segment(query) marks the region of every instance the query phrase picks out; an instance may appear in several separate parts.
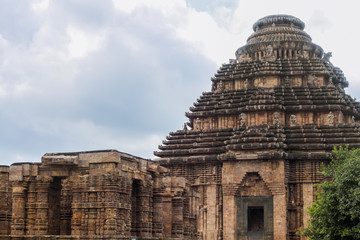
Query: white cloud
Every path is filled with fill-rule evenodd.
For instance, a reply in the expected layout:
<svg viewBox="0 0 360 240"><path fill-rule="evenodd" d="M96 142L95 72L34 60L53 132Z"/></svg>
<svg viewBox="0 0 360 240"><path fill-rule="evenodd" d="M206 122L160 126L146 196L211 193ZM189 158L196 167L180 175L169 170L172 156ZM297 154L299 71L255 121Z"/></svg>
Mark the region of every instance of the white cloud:
<svg viewBox="0 0 360 240"><path fill-rule="evenodd" d="M197 47L207 57L215 62L219 65L223 63L227 63L229 58L234 58L234 53L236 49L232 49L228 46L233 46L237 44L238 40L236 35L229 33L225 28L220 28L212 17L208 13L200 12L190 9L187 14L183 22L176 30L178 36L183 39L189 41L193 45Z"/></svg>
<svg viewBox="0 0 360 240"><path fill-rule="evenodd" d="M169 16L174 16L174 14L180 11L185 10L186 6L186 5L185 1L181 0L158 0L154 1L144 0L137 0L125 1L125 2L121 0L113 0L113 3L116 9L130 13L136 9L137 8L143 7L151 9L160 11L162 15Z"/></svg>
<svg viewBox="0 0 360 240"><path fill-rule="evenodd" d="M69 25L66 31L70 38L70 41L68 45L68 55L70 59L82 58L87 56L90 53L95 51L99 49L104 36L102 35L105 33L99 32L87 33L71 25Z"/></svg>
<svg viewBox="0 0 360 240"><path fill-rule="evenodd" d="M219 65L228 61L229 58L234 58L234 53L236 49L231 49L229 52L229 45L232 46L236 45L238 39L236 35L231 33L225 28L221 28L212 16L206 12L199 12L190 7L186 7L186 2L183 0L170 1L166 0L157 1L139 0L125 2L113 0L115 7L119 10L129 13L133 12L138 8L143 8L152 9L158 11L163 15L166 22L166 25L173 29L179 38L187 41L201 51L203 55L215 62ZM217 11L216 17L228 20L230 19L225 15L229 13L226 8L222 8Z"/></svg>
<svg viewBox="0 0 360 240"><path fill-rule="evenodd" d="M46 152L72 151L113 148L148 158L169 132L181 128L185 118L184 113L202 92L210 89L210 78L216 71L215 63L219 65L234 57L235 50L244 45L248 36L252 33L252 26L255 21L268 14L285 13L297 16L307 24L305 30L313 37L314 42L333 52L333 63L343 69L350 83L352 93L360 99L360 76L356 58L360 56L359 39L354 26L358 24L356 3L338 5L333 2L305 0L299 4L283 0L267 1L242 1L227 3L223 1L203 1L204 6L192 7L183 0L137 0L125 1L115 0L59 1L35 0L19 3L15 1L0 2L0 149L3 163L10 164L5 160L22 161L37 159Z"/></svg>
<svg viewBox="0 0 360 240"><path fill-rule="evenodd" d="M40 12L44 11L48 9L50 0L33 0L32 4L31 5L32 9L36 12Z"/></svg>

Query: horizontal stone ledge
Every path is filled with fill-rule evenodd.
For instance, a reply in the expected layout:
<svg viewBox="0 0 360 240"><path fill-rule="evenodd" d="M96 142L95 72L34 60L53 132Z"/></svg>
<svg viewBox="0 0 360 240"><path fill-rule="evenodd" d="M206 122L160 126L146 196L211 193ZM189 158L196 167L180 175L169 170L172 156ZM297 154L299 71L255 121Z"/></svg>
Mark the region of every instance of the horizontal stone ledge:
<svg viewBox="0 0 360 240"><path fill-rule="evenodd" d="M320 153L316 153L300 152L292 152L288 153L287 159L292 160L296 160L307 159L305 160L312 159L329 159L333 154L329 152Z"/></svg>
<svg viewBox="0 0 360 240"><path fill-rule="evenodd" d="M161 142L165 145L184 144L202 143L220 142L225 142L223 141L228 140L231 135L232 137L232 134L227 135L229 136L221 137L211 137L201 138L185 139L167 140Z"/></svg>
<svg viewBox="0 0 360 240"><path fill-rule="evenodd" d="M175 164L193 164L202 163L217 162L219 161L217 153L216 155L198 156L179 157L163 158L159 159L155 159L155 161L159 162L161 165L165 166Z"/></svg>
<svg viewBox="0 0 360 240"><path fill-rule="evenodd" d="M237 154L233 153L221 154L219 157L220 160L225 161L234 161L253 160L265 160L278 159L282 159L287 157L287 153L283 151L277 151L275 152L266 152L250 154L240 154L242 153Z"/></svg>
<svg viewBox="0 0 360 240"><path fill-rule="evenodd" d="M201 143L195 142L191 144L174 144L162 146L159 146L159 149L162 150L166 150L185 149L189 149L202 148L206 148L221 147L225 145L223 141L218 141L220 142L209 142Z"/></svg>
<svg viewBox="0 0 360 240"><path fill-rule="evenodd" d="M287 147L287 145L283 143L279 142L273 142L275 143L269 142L271 143L262 143L254 144L250 143L246 144L235 144L229 145L225 148L228 150L255 150L260 149L258 150L271 149L286 149Z"/></svg>

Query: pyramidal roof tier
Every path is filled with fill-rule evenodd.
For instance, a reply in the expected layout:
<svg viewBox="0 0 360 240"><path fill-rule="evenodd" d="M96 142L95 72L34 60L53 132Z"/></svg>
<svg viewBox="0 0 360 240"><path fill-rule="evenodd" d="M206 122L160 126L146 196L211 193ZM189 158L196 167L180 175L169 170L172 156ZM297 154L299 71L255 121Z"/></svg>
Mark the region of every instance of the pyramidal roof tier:
<svg viewBox="0 0 360 240"><path fill-rule="evenodd" d="M360 136L357 123L360 119L360 104L344 92L348 84L343 72L330 61L331 53L325 53L321 47L313 43L310 36L304 32L305 24L298 18L287 15L270 15L259 20L253 25L254 33L247 39L247 44L236 51L236 58L221 66L212 79L212 91L203 93L197 100L186 114L190 121L185 125L183 130L172 132L154 154L160 157L165 161L182 161L191 159L201 161L216 161L223 157L233 154L241 158L254 154L258 157L278 157L294 158L292 151L296 151L297 157L301 157L301 152L305 154L317 154L321 152L326 159L334 145L347 145L360 147ZM310 139L319 141L302 148L302 144L308 143Z"/></svg>
<svg viewBox="0 0 360 240"><path fill-rule="evenodd" d="M247 39L247 44L236 51L236 57L239 62L245 61L258 60L290 59L295 57L300 58L321 58L323 54L322 48L312 42L311 37L304 31L305 24L299 19L295 17L287 15L271 15L258 20L253 26L254 33Z"/></svg>

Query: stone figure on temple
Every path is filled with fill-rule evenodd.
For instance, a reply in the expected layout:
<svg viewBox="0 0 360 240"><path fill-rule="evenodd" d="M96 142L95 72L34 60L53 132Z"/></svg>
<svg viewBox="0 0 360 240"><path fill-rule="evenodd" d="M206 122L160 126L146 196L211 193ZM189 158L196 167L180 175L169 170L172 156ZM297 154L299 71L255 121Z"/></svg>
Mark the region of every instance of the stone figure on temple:
<svg viewBox="0 0 360 240"><path fill-rule="evenodd" d="M328 115L328 125L333 126L334 124L334 114L330 111Z"/></svg>
<svg viewBox="0 0 360 240"><path fill-rule="evenodd" d="M241 113L240 116L240 126L246 126L246 114L245 113Z"/></svg>
<svg viewBox="0 0 360 240"><path fill-rule="evenodd" d="M290 126L296 126L297 120L297 119L296 115L291 115L290 118Z"/></svg>

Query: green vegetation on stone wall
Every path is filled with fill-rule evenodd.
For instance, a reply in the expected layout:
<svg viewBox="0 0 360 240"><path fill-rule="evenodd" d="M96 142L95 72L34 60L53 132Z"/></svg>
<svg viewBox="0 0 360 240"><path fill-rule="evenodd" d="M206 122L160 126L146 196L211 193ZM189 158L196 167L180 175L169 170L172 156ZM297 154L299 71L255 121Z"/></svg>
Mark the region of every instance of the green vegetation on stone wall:
<svg viewBox="0 0 360 240"><path fill-rule="evenodd" d="M348 147L343 148L334 149L335 155L329 165L324 167L323 175L332 180L317 185L321 190L317 192L318 200L309 208L310 220L308 228L304 230L304 235L309 237L312 240L347 240L360 239L360 149L349 150Z"/></svg>

